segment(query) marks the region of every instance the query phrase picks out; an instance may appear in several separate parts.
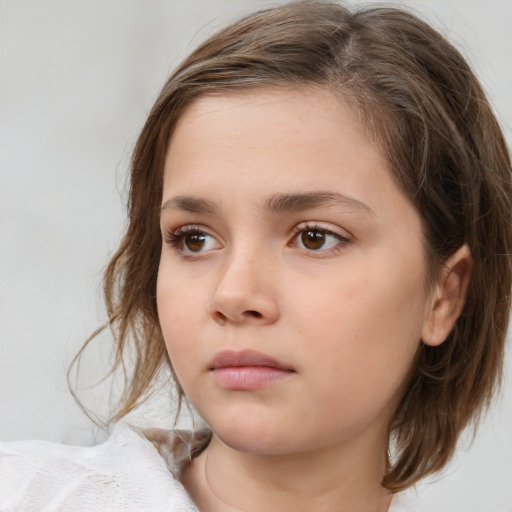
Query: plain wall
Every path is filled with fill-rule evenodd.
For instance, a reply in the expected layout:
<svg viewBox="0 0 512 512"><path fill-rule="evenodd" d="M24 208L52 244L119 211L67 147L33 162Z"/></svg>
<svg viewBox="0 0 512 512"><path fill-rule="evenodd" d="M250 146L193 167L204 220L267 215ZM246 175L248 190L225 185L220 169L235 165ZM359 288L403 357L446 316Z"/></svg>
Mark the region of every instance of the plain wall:
<svg viewBox="0 0 512 512"><path fill-rule="evenodd" d="M124 225L125 175L132 146L156 95L173 66L214 29L244 13L272 3L253 0L178 1L134 0L0 0L0 440L36 438L61 442L89 444L95 439L95 430L74 403L67 388L66 369L81 343L105 318L99 290L101 271L117 243ZM422 512L512 512L512 355L509 349L503 392L483 423L471 448L463 445L441 479L417 487L410 497ZM446 33L476 67L502 122L510 145L512 118L512 2L508 0L424 1L405 2ZM102 370L102 348L98 346L91 362L95 371ZM94 404L106 403L108 396L104 390ZM159 422L158 404L152 408ZM99 341L108 345L108 335Z"/></svg>

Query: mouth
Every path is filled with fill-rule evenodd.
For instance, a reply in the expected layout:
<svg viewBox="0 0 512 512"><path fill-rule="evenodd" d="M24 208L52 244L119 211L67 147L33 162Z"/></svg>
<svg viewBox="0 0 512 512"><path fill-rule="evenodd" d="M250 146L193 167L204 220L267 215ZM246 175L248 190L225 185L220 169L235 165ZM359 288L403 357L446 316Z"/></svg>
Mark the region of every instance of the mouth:
<svg viewBox="0 0 512 512"><path fill-rule="evenodd" d="M214 358L210 364L209 369L215 380L221 388L234 391L251 391L266 387L270 385L274 385L292 375L296 372L289 366L267 355L251 350L234 351L230 350L226 350L218 353Z"/></svg>

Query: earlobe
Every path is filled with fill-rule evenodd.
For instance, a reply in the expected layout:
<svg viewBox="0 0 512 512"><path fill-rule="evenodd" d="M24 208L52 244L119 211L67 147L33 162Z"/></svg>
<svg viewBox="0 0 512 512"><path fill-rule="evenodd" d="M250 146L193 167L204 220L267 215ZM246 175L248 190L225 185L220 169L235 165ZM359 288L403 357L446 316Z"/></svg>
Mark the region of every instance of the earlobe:
<svg viewBox="0 0 512 512"><path fill-rule="evenodd" d="M438 346L446 340L457 320L462 312L473 265L470 249L465 243L450 257L444 265L434 291L425 319L422 331L422 339L425 344L432 346Z"/></svg>

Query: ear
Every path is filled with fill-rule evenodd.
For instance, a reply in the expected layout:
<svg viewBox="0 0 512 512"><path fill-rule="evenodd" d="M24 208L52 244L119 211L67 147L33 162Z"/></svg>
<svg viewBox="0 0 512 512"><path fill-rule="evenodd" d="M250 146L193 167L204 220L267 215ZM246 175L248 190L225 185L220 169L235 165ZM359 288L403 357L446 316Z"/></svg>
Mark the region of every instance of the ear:
<svg viewBox="0 0 512 512"><path fill-rule="evenodd" d="M445 341L463 310L467 290L473 266L473 260L468 246L464 244L450 257L444 265L438 282L435 287L425 319L422 331L422 339L425 344L436 347Z"/></svg>

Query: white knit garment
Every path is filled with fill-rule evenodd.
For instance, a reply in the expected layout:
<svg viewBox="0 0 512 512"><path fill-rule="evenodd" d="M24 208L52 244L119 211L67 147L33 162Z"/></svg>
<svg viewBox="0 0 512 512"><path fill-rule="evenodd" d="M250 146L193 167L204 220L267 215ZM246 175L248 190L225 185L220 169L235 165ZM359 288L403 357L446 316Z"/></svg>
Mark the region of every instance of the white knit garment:
<svg viewBox="0 0 512 512"><path fill-rule="evenodd" d="M144 431L121 423L105 443L92 447L75 447L40 441L24 441L9 443L0 443L0 511L8 512L57 511L68 512L117 511L138 512L151 511L194 512L198 510L181 484L176 478L186 458L181 455L179 460L164 449L159 449L143 435ZM393 500L389 512L416 512L397 496ZM160 431L175 441L168 446L176 446L176 435L172 432Z"/></svg>

